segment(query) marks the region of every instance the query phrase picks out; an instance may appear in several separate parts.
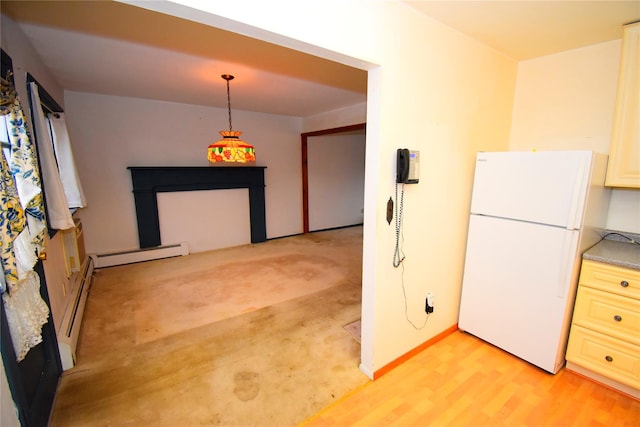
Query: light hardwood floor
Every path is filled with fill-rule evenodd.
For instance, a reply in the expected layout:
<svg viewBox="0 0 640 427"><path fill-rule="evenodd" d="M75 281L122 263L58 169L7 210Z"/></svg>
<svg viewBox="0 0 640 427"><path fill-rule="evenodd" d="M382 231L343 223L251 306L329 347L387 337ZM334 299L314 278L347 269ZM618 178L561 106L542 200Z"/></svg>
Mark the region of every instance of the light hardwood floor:
<svg viewBox="0 0 640 427"><path fill-rule="evenodd" d="M301 425L305 427L328 426L564 426L640 426L640 402L563 369L557 375L552 375L464 332L457 331L428 348L374 382L369 383L312 417Z"/></svg>

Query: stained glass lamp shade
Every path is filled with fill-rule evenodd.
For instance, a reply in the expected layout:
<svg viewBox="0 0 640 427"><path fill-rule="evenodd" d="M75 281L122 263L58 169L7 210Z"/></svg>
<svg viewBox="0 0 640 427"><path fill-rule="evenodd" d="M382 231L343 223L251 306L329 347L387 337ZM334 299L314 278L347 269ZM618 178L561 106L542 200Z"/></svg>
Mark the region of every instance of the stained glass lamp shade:
<svg viewBox="0 0 640 427"><path fill-rule="evenodd" d="M226 80L227 84L228 107L229 117L229 130L220 131L219 133L224 138L208 146L207 156L209 161L212 165L248 165L255 164L255 150L253 146L240 139L241 131L236 131L232 129L230 100L229 81L235 77L231 75L225 74L220 77Z"/></svg>
<svg viewBox="0 0 640 427"><path fill-rule="evenodd" d="M219 132L224 138L208 146L208 159L212 164L221 163L255 163L255 151L253 146L240 139L242 132L238 131L229 130Z"/></svg>

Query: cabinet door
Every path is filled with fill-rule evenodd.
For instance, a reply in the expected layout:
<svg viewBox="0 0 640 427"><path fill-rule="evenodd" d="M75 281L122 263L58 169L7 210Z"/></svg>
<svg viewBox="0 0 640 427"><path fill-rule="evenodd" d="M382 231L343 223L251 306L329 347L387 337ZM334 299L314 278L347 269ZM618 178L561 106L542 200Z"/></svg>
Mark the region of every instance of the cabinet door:
<svg viewBox="0 0 640 427"><path fill-rule="evenodd" d="M611 145L606 181L606 186L634 188L640 188L640 58L640 23L625 25L623 32L623 43L615 112Z"/></svg>

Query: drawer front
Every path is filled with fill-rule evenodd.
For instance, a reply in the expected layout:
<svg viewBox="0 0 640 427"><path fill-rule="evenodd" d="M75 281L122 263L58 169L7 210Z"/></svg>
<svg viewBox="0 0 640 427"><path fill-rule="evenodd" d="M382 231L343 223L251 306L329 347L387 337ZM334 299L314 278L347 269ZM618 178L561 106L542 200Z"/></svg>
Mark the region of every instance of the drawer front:
<svg viewBox="0 0 640 427"><path fill-rule="evenodd" d="M583 260L580 277L580 284L586 286L617 294L622 296L640 299L640 271L620 267L588 260Z"/></svg>
<svg viewBox="0 0 640 427"><path fill-rule="evenodd" d="M640 346L633 345L586 329L577 325L572 325L566 359L576 364L633 388L640 390Z"/></svg>
<svg viewBox="0 0 640 427"><path fill-rule="evenodd" d="M635 344L640 346L640 300L623 297L584 286L579 286L573 317L573 323Z"/></svg>

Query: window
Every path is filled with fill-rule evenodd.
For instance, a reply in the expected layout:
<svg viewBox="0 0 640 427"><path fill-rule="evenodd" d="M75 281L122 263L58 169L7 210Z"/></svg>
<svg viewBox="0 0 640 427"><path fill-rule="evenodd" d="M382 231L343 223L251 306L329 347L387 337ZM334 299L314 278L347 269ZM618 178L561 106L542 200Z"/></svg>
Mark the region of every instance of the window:
<svg viewBox="0 0 640 427"><path fill-rule="evenodd" d="M8 163L10 160L10 145L7 126L6 117L4 116L0 116L0 141L3 152ZM3 79L7 77L7 73L12 71L12 62L10 57L2 49L1 54L1 62L0 75Z"/></svg>
<svg viewBox="0 0 640 427"><path fill-rule="evenodd" d="M59 229L68 229L75 226L71 214L73 209L86 206L75 165L63 110L49 94L31 75L27 74L28 103L31 104L31 120L32 128L27 131L31 144L24 145L28 160L32 165L29 170L39 170L41 179L38 180L38 186L42 186L42 193L46 220L50 237ZM9 135L13 134L13 121L4 116L0 120L0 142L9 164L14 155L11 150L20 150L23 145L12 147ZM5 54L3 50L2 60L3 71L7 69L5 65ZM20 99L23 109L26 100ZM26 121L21 112L21 123ZM26 132L20 124L21 132ZM29 176L28 171L23 174Z"/></svg>
<svg viewBox="0 0 640 427"><path fill-rule="evenodd" d="M0 116L0 141L3 152L8 163L10 162L10 147L9 138L6 120L5 116Z"/></svg>
<svg viewBox="0 0 640 427"><path fill-rule="evenodd" d="M30 102L39 97L40 102L39 111L34 110L39 107L32 108L32 120L34 124L36 144L39 148L41 165L46 168L47 154L55 165L50 168L55 169L49 175L55 175L55 179L60 181L60 185L64 192L67 208L72 210L86 206L85 200L76 166L64 111L48 93L29 73L27 79L30 95ZM33 85L37 86L36 97L30 92L35 89ZM46 133L45 137L38 137L39 132ZM43 180L47 175L46 169L43 173ZM49 146L40 148L40 144L46 144ZM37 113L41 113L39 118L35 117Z"/></svg>

